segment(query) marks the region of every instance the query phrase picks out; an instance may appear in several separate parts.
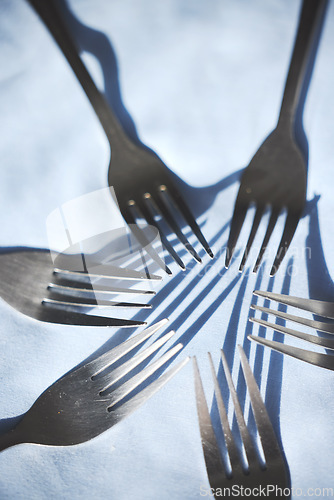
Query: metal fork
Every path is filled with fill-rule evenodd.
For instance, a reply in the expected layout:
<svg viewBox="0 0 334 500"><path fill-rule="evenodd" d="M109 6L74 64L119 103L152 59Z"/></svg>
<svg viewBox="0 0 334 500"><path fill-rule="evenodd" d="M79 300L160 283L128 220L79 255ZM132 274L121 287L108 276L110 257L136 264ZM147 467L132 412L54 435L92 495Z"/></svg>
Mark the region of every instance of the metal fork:
<svg viewBox="0 0 334 500"><path fill-rule="evenodd" d="M254 335L248 335L249 339L282 353L312 364L329 369L334 370L334 355L306 350ZM257 291L253 294L267 299L279 302L282 304L302 309L323 317L334 319L334 302L329 302L302 298L269 292ZM282 325L272 323L265 320L253 317L248 319L253 322L282 333L314 344L327 349L334 350L334 338L320 337L286 327ZM305 318L284 312L252 304L250 308L266 314L270 314L283 319L301 324L329 334L334 334L334 322L327 322Z"/></svg>
<svg viewBox="0 0 334 500"><path fill-rule="evenodd" d="M136 223L140 219L144 219L149 224L159 228L163 245L182 270L186 269L184 263L167 238L156 216L161 216L175 235L196 261L201 262L200 257L180 227L179 218L190 227L209 256L214 257L210 248L182 195L173 182L168 168L154 152L145 146L136 144L126 134L104 97L97 88L81 59L77 48L53 0L28 0L37 12L55 39L67 59L89 99L105 132L110 145L111 155L108 176L109 185L114 187L121 212L125 220L135 232L137 238L146 249L150 249L144 234ZM173 274L166 264L151 249L151 255L168 274Z"/></svg>
<svg viewBox="0 0 334 500"><path fill-rule="evenodd" d="M23 443L64 446L82 443L97 436L113 426L134 411L145 402L164 385L188 362L189 357L182 361L145 387L136 393L135 390L178 352L182 349L182 344L178 344L169 350L159 358L125 381L120 381L131 371L155 352L176 333L172 331L166 334L147 348L113 369L113 365L125 355L141 344L165 324L167 320L162 320L97 358L69 372L44 391L15 428L0 436L0 451L12 446Z"/></svg>
<svg viewBox="0 0 334 500"><path fill-rule="evenodd" d="M83 308L87 311L92 308L105 309L118 307L123 308L151 308L149 304L113 301L109 299L120 294L140 294L147 295L154 294L154 290L144 290L115 286L113 281L133 280L137 281L160 280L160 276L150 275L140 272L108 265L98 266L98 274L92 274L85 270L79 270L78 263L83 266L82 255L70 255L60 254L53 264L49 250L44 249L24 249L8 249L0 253L0 296L9 304L17 310L24 314L40 321L72 325L128 327L138 326L146 323L138 321L85 314L77 311ZM103 279L103 284L97 284L93 281Z"/></svg>
<svg viewBox="0 0 334 500"><path fill-rule="evenodd" d="M288 249L303 211L306 198L307 170L307 160L297 136L297 130L302 128L302 108L304 104L306 89L310 76L309 69L314 60L317 46L327 4L327 0L304 0L300 16L298 29L285 87L280 113L277 125L273 132L267 137L254 156L243 174L234 209L227 249L225 266L229 267L244 220L249 207L254 204L256 209L251 230L240 265L240 272L244 267L263 215L270 206L270 216L268 224L253 271L257 271L281 211L285 209L287 213L282 237L270 273L271 277L276 273Z"/></svg>
<svg viewBox="0 0 334 500"><path fill-rule="evenodd" d="M259 390L242 347L238 345L242 369L248 390L252 408L266 463L263 463L248 430L225 356L221 350L222 363L230 394L233 402L235 415L237 421L247 460L247 465L243 460L232 433L210 352L209 359L214 385L214 390L229 461L223 460L216 438L207 404L196 358L194 359L195 393L202 445L208 476L212 491L216 498L221 498L223 491L226 496L226 488L230 493L239 491L240 496L244 496L241 492L248 488L252 490L254 496L262 496L263 492L270 498L276 498L280 496L287 496L282 494L289 486L289 473L268 414L264 404Z"/></svg>

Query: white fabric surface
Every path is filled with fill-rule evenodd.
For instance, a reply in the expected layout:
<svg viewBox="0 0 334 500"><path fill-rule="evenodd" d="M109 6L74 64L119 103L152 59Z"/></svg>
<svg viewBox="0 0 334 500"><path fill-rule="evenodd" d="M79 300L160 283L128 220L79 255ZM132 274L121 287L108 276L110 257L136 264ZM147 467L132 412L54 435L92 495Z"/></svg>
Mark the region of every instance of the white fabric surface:
<svg viewBox="0 0 334 500"><path fill-rule="evenodd" d="M155 150L171 169L189 185L189 199L217 256L208 269L209 259L203 255L203 267L192 267L181 276L164 280L151 313L141 314L150 324L167 314L179 340L187 342L179 357L197 355L211 407L212 386L206 352L211 351L218 370L220 348L224 346L236 377L240 366L234 343L244 344L250 358L289 463L293 489L333 487L333 373L251 346L245 334L253 288L269 289L306 297L310 295L334 300L334 290L331 278L334 274L332 216L334 208L333 185L334 142L332 136L334 109L333 87L334 5L330 3L305 109L305 128L309 143L308 200L320 194L318 203L309 203L308 212L299 225L292 246L275 280L268 277L270 258L262 279L251 274L245 277L239 274L237 260L221 277L225 255L220 250L226 243L238 182L234 179L225 189L205 189L246 166L259 145L276 123L300 7L298 0L222 0L166 0L160 3L153 0L70 0L70 7L82 24L106 34L116 53L122 97L142 141ZM69 200L106 186L109 149L102 128L60 50L24 0L2 0L0 4L0 152L1 246L48 246L46 219L51 212ZM0 499L87 498L124 500L173 499L192 500L201 498L201 487L208 487L198 428L191 363L137 412L93 441L69 448L20 445L0 453ZM5 420L24 413L47 386L99 348L104 350L129 334L111 329L81 328L42 324L23 316L1 301L0 306L0 426L5 429ZM98 83L103 86L103 75L93 56L84 56ZM294 264L289 291L286 277L293 257ZM272 248L277 248L280 232L274 234ZM311 248L311 259L305 259L305 244ZM247 236L243 234L239 244L241 249ZM321 242L317 231L318 208Z"/></svg>

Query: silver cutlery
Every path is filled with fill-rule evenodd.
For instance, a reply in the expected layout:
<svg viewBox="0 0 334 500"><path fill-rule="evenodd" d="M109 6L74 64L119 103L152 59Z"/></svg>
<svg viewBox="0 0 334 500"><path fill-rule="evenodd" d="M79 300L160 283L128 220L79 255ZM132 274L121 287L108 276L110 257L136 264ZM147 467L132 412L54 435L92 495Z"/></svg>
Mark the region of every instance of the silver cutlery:
<svg viewBox="0 0 334 500"><path fill-rule="evenodd" d="M227 249L225 266L229 267L245 217L250 206L255 205L256 209L252 226L239 269L243 270L262 218L268 207L270 207L270 216L265 235L262 242L254 268L255 273L258 269L279 216L283 209L287 212L284 229L270 273L271 277L276 273L289 247L305 205L307 177L307 159L297 135L297 129L302 127L302 110L308 81L310 77L309 70L315 56L315 52L327 5L327 0L304 0L300 16L298 29L285 87L279 118L276 127L261 145L243 174L234 209Z"/></svg>
<svg viewBox="0 0 334 500"><path fill-rule="evenodd" d="M320 353L299 348L261 337L253 335L248 335L249 339L282 353L312 364L329 369L334 370L334 356L330 354ZM308 299L257 290L253 294L289 306L308 311L316 315L334 319L334 303L331 302ZM251 317L249 320L255 323L274 330L281 333L309 342L323 348L334 350L334 338L313 335L278 324L275 324L260 318ZM314 320L277 310L252 304L251 308L257 311L306 326L330 334L334 334L334 322L330 322Z"/></svg>
<svg viewBox="0 0 334 500"><path fill-rule="evenodd" d="M114 308L151 308L149 304L134 303L126 301L122 302L111 300L121 294L130 295L151 295L155 293L153 290L137 289L117 285L130 281L146 282L160 280L158 276L105 264L97 267L98 273L94 275L83 268L83 256L60 254L53 263L49 250L29 248L17 249L4 249L0 253L0 297L21 313L40 321L70 325L95 326L131 327L146 324L140 321L113 318L82 313L83 308L86 312L93 308L104 310Z"/></svg>
<svg viewBox="0 0 334 500"><path fill-rule="evenodd" d="M330 319L334 319L334 302L316 300L263 291L255 290L254 295L283 304L284 305L307 311L315 315ZM271 309L253 304L252 303L251 308L265 313L274 315L283 319L295 322L327 333L334 334L334 322L314 320L286 313L282 311ZM255 318L250 318L251 321L257 322L262 324L262 321Z"/></svg>
<svg viewBox="0 0 334 500"><path fill-rule="evenodd" d="M264 404L259 390L242 347L238 345L242 369L248 390L251 404L264 456L264 463L246 424L238 397L224 353L221 351L223 369L234 408L235 415L246 456L247 464L242 457L242 450L238 449L230 424L210 353L209 359L214 385L214 391L227 452L227 458L221 453L212 423L196 358L194 360L195 391L198 416L203 452L212 493L218 498L225 496L232 496L233 492L241 496L243 490L250 497L260 496L260 489L269 498L278 498L281 491L287 492L289 487L289 473L268 414Z"/></svg>
<svg viewBox="0 0 334 500"><path fill-rule="evenodd" d="M188 362L187 358L165 372L144 388L136 392L137 388L181 350L183 344L179 344L168 350L156 360L126 380L121 380L141 363L163 346L176 332L169 332L145 349L129 359L114 367L115 363L149 338L160 328L166 324L167 320L162 320L95 359L67 373L42 393L15 428L0 436L0 451L12 446L23 443L32 443L44 445L65 446L79 444L94 438L119 422L136 410L161 388Z"/></svg>
<svg viewBox="0 0 334 500"><path fill-rule="evenodd" d="M114 188L121 213L139 241L152 257L168 274L173 274L150 245L137 222L143 219L150 225L158 227L163 245L181 269L185 270L185 265L172 244L168 239L161 225L157 220L157 216L161 218L196 261L201 262L201 258L186 236L179 221L183 219L182 226L189 226L209 256L213 257L212 252L197 223L181 194L172 180L169 170L156 153L145 146L136 144L126 134L105 98L98 89L82 61L77 48L61 15L58 11L56 3L52 0L28 0L48 28L70 64L93 107L110 143L111 155L108 176L109 185Z"/></svg>

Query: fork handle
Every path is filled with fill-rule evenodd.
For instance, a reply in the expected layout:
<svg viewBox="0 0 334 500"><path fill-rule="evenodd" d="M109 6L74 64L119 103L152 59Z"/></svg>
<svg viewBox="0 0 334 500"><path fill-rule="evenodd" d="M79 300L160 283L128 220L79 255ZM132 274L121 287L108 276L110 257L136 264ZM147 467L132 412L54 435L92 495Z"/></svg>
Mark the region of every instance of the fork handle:
<svg viewBox="0 0 334 500"><path fill-rule="evenodd" d="M304 0L299 19L299 23L293 51L291 59L283 97L279 119L279 124L283 122L287 122L293 125L297 113L303 105L317 49L328 0Z"/></svg>
<svg viewBox="0 0 334 500"><path fill-rule="evenodd" d="M23 443L23 441L21 438L20 434L17 430L17 428L13 428L15 429L11 429L0 436L0 452L8 448L18 444Z"/></svg>
<svg viewBox="0 0 334 500"><path fill-rule="evenodd" d="M131 142L124 132L116 117L112 112L104 96L98 89L79 55L79 52L60 13L54 0L27 0L35 10L49 30L69 63L87 96L105 132L111 147L112 142L125 142L129 146Z"/></svg>

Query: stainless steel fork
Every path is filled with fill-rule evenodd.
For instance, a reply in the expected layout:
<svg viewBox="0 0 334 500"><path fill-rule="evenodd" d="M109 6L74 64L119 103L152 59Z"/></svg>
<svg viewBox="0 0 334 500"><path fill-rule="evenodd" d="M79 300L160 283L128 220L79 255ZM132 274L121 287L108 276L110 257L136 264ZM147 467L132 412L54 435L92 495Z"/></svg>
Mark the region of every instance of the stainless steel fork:
<svg viewBox="0 0 334 500"><path fill-rule="evenodd" d="M297 127L301 128L302 109L305 98L307 84L310 77L309 70L314 58L328 0L304 0L300 16L298 29L285 87L278 123L274 131L267 137L254 156L243 174L234 209L227 249L225 266L229 267L246 214L250 206L254 204L256 208L252 226L240 267L242 272L266 207L270 207L270 216L267 228L254 268L255 273L259 267L263 256L279 216L284 209L287 213L283 233L270 273L271 277L276 273L289 247L305 205L307 177L307 161L296 135Z"/></svg>
<svg viewBox="0 0 334 500"><path fill-rule="evenodd" d="M153 151L146 147L135 143L127 136L103 95L97 88L81 59L77 48L58 10L55 0L28 0L48 28L67 59L89 99L105 132L110 145L111 155L108 176L109 185L114 188L121 213L142 245L146 250L150 249L152 258L169 274L173 274L170 270L150 246L144 234L136 223L140 219L146 220L148 224L158 227L163 245L180 267L184 271L185 265L162 229L161 225L156 219L160 215L175 235L196 261L201 262L201 258L182 230L180 222L180 216L185 224L189 226L209 256L214 257L210 248L182 195L177 188L167 167Z"/></svg>
<svg viewBox="0 0 334 500"><path fill-rule="evenodd" d="M227 412L223 400L211 356L209 358L214 384L215 395L228 456L228 461L222 458L206 401L205 395L196 359L194 357L194 368L196 401L202 445L209 480L213 493L217 499L223 496L232 496L233 492L241 497L247 488L245 495L254 498L258 496L265 496L269 498L289 497L289 474L288 469L257 385L242 347L238 345L242 369L248 390L253 412L265 459L265 464L261 459L247 427L226 359L223 350L221 353L224 372L233 403L235 414L246 455L247 465L243 462L241 450L238 450L229 422Z"/></svg>
<svg viewBox="0 0 334 500"><path fill-rule="evenodd" d="M83 267L82 255L73 255L59 254L53 264L49 250L29 248L17 249L13 248L0 252L0 296L9 304L20 312L37 320L52 323L86 326L104 326L127 327L140 326L145 322L84 314L79 310L119 308L150 308L150 304L113 301L118 295L123 294L127 296L136 294L149 295L154 294L154 290L136 289L118 286L117 284L131 281L146 282L150 280L160 280L160 277L122 268L118 268L112 265L105 265L97 267L99 274L94 275L86 270L79 270ZM93 280L100 280L96 284Z"/></svg>
<svg viewBox="0 0 334 500"><path fill-rule="evenodd" d="M15 428L0 436L0 451L12 446L22 443L30 443L59 446L65 446L79 444L94 438L119 422L137 409L162 387L188 362L189 357L180 362L138 392L134 391L169 360L181 350L183 344L178 344L169 350L159 358L125 381L124 377L160 348L173 336L175 332L169 332L151 345L117 367L112 367L115 363L154 334L160 328L165 325L167 320L162 320L95 359L69 372L44 391Z"/></svg>
<svg viewBox="0 0 334 500"><path fill-rule="evenodd" d="M248 335L249 339L282 353L312 364L329 369L334 370L334 355L307 350L284 344L276 341L253 335ZM289 306L307 311L326 318L334 319L334 302L329 302L303 298L256 290L253 294ZM250 321L276 331L311 343L326 349L334 350L334 338L313 335L278 324L275 324L260 318L250 317ZM252 304L251 309L289 321L304 325L329 334L334 334L334 322L315 320L294 315L286 312Z"/></svg>
<svg viewBox="0 0 334 500"><path fill-rule="evenodd" d="M330 319L334 319L334 302L323 301L303 298L259 290L254 290L254 295L280 303L284 305L307 311L315 315ZM271 309L253 304L252 303L251 308L265 313L274 315L283 319L295 322L330 334L334 334L334 322L314 320L290 314L282 311ZM255 318L249 318L255 322L262 323L262 321Z"/></svg>

